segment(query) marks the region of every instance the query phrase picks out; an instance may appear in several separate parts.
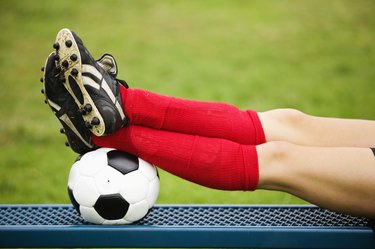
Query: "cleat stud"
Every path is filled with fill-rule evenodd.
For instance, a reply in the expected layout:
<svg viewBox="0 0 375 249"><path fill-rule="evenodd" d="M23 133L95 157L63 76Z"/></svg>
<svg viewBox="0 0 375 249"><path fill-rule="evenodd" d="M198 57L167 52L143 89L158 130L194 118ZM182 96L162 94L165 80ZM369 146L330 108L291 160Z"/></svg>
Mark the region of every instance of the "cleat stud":
<svg viewBox="0 0 375 249"><path fill-rule="evenodd" d="M85 125L87 129L91 129L92 127L92 126L89 122L85 122Z"/></svg>
<svg viewBox="0 0 375 249"><path fill-rule="evenodd" d="M68 141L66 141L65 144L67 147L70 147L70 145Z"/></svg>
<svg viewBox="0 0 375 249"><path fill-rule="evenodd" d="M86 115L87 114L85 109L79 109L78 112L80 115Z"/></svg>
<svg viewBox="0 0 375 249"><path fill-rule="evenodd" d="M60 132L61 134L65 134L65 129L64 128L60 128Z"/></svg>
<svg viewBox="0 0 375 249"><path fill-rule="evenodd" d="M90 104L86 104L84 107L84 110L88 113L90 113L92 110L92 106Z"/></svg>
<svg viewBox="0 0 375 249"><path fill-rule="evenodd" d="M69 64L67 60L65 60L62 62L62 66L66 68L68 68Z"/></svg>
<svg viewBox="0 0 375 249"><path fill-rule="evenodd" d="M44 102L46 105L48 103L47 99L45 99Z"/></svg>
<svg viewBox="0 0 375 249"><path fill-rule="evenodd" d="M72 61L76 61L78 58L76 54L72 54L70 57L70 58Z"/></svg>
<svg viewBox="0 0 375 249"><path fill-rule="evenodd" d="M66 79L64 75L60 75L60 76L59 80L63 83L67 82L66 81Z"/></svg>
<svg viewBox="0 0 375 249"><path fill-rule="evenodd" d="M65 44L69 49L72 45L72 41L71 40L67 40L65 43Z"/></svg>
<svg viewBox="0 0 375 249"><path fill-rule="evenodd" d="M53 44L53 48L57 50L61 47L60 46L58 42L57 42Z"/></svg>
<svg viewBox="0 0 375 249"><path fill-rule="evenodd" d="M100 124L100 120L96 117L94 117L91 121L91 125L95 126L93 125L99 125Z"/></svg>
<svg viewBox="0 0 375 249"><path fill-rule="evenodd" d="M44 89L41 89L41 93L44 94L45 93Z"/></svg>
<svg viewBox="0 0 375 249"><path fill-rule="evenodd" d="M41 83L45 82L44 81L43 77L41 77L40 80Z"/></svg>
<svg viewBox="0 0 375 249"><path fill-rule="evenodd" d="M59 66L58 65L55 69L55 73L57 74L61 72L61 67Z"/></svg>
<svg viewBox="0 0 375 249"><path fill-rule="evenodd" d="M45 69L43 65L41 68L42 73L43 71L44 73L44 69Z"/></svg>
<svg viewBox="0 0 375 249"><path fill-rule="evenodd" d="M55 61L59 61L60 60L60 56L56 53L54 56Z"/></svg>
<svg viewBox="0 0 375 249"><path fill-rule="evenodd" d="M78 75L78 70L75 68L74 67L71 71L71 75L75 77Z"/></svg>

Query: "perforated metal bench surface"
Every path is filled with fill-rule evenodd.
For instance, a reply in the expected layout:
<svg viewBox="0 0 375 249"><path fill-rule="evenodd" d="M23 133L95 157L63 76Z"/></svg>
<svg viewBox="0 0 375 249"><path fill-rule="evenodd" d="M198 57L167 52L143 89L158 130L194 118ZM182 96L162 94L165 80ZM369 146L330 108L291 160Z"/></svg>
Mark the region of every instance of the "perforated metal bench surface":
<svg viewBox="0 0 375 249"><path fill-rule="evenodd" d="M92 225L84 222L71 205L0 205L0 247L7 247L202 247L209 248L216 247L220 248L231 247L272 248L375 248L375 237L374 232L368 219L339 214L312 206L269 206L237 205L232 206L222 205L156 205L144 219L133 225L111 226Z"/></svg>

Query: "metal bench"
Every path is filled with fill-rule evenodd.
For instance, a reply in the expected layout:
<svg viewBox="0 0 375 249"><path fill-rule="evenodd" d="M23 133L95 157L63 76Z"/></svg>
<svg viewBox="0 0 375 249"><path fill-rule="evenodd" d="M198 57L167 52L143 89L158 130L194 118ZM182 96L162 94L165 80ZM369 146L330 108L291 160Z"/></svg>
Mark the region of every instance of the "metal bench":
<svg viewBox="0 0 375 249"><path fill-rule="evenodd" d="M0 205L0 247L146 247L173 247L242 248L246 247L259 248L375 248L375 237L371 222L368 219L339 214L313 206L299 205L289 206L261 205L156 205L144 219L133 225L111 226L92 225L84 222L71 205Z"/></svg>

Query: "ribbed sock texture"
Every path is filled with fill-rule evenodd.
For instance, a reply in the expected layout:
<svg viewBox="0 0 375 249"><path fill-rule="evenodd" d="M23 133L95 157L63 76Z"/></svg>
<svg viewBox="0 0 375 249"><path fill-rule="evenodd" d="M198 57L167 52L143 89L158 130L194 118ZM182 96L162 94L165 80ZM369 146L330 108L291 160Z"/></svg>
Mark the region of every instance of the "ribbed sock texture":
<svg viewBox="0 0 375 249"><path fill-rule="evenodd" d="M260 144L265 142L265 135L257 113L251 110L243 111L232 105L218 102L209 102L189 100L156 94L148 91L137 89L127 89L123 87L121 89L122 99L126 115L130 120L131 124L169 131L203 136L207 137L222 138L243 144Z"/></svg>
<svg viewBox="0 0 375 249"><path fill-rule="evenodd" d="M131 126L123 128L111 135L103 137L93 137L93 142L99 146L116 148L133 154L175 175L192 182L211 188L226 190L253 190L257 187L259 178L257 153L254 145L242 145L228 140L217 138L210 138L153 129L139 126Z"/></svg>

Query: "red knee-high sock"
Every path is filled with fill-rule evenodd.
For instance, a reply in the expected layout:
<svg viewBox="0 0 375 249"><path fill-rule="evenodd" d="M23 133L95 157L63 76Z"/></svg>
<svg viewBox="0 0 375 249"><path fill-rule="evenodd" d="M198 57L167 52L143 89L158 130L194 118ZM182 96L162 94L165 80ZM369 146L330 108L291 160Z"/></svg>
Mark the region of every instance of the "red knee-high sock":
<svg viewBox="0 0 375 249"><path fill-rule="evenodd" d="M257 153L254 145L242 145L228 140L217 138L210 138L153 129L145 127L131 126L123 128L111 135L102 137L93 137L94 144L104 147L111 147L131 153L175 175L192 182L212 188L226 190L252 190L256 189L259 178Z"/></svg>
<svg viewBox="0 0 375 249"><path fill-rule="evenodd" d="M121 91L125 112L131 124L164 130L209 137L222 138L243 144L260 144L265 142L265 135L257 113L251 110L245 111L240 111L237 107L225 103L196 101L183 99L156 94L148 91L137 89L127 89L122 86Z"/></svg>

